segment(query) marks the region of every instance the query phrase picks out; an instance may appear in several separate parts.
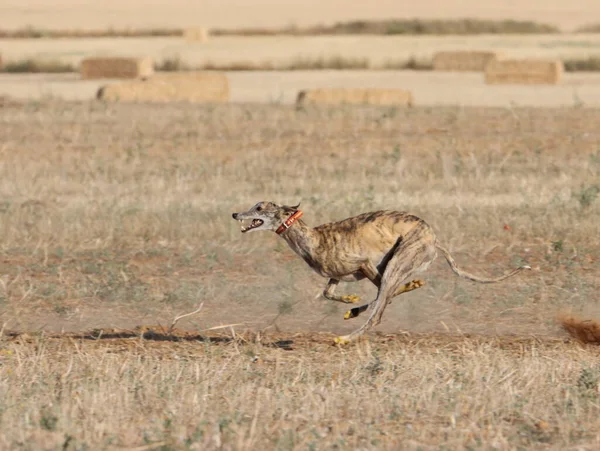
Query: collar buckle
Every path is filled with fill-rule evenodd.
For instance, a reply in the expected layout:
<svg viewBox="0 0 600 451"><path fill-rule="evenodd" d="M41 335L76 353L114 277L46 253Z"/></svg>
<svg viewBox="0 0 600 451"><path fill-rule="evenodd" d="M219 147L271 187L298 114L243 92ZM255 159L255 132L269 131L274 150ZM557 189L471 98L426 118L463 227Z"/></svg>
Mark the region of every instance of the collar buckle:
<svg viewBox="0 0 600 451"><path fill-rule="evenodd" d="M282 223L278 228L276 232L278 235L284 232L292 226L296 221L298 219L303 215L303 211L299 210L296 210L290 217L284 221Z"/></svg>

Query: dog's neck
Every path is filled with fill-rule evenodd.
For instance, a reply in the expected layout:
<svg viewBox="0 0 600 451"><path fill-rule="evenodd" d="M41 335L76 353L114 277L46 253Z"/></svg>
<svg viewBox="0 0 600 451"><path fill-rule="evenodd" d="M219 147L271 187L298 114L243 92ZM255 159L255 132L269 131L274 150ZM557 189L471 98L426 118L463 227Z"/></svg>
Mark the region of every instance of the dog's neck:
<svg viewBox="0 0 600 451"><path fill-rule="evenodd" d="M318 240L316 234L312 228L305 224L303 220L297 219L295 223L282 233L280 235L297 254L307 261L312 260L312 254L316 245Z"/></svg>

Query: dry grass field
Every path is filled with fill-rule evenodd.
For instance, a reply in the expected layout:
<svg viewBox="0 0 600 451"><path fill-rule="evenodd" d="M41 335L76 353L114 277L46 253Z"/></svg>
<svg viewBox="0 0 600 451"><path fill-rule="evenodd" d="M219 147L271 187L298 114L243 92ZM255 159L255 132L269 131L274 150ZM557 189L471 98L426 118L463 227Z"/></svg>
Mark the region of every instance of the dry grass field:
<svg viewBox="0 0 600 451"><path fill-rule="evenodd" d="M310 449L404 449L423 450L456 449L597 449L600 443L598 424L598 352L557 339L550 340L436 336L382 336L348 349L335 348L320 334L261 337L240 335L237 340L197 341L195 336L180 335L173 341L152 341L137 337L104 339L72 337L18 337L3 343L0 388L3 392L2 441L4 449L114 449L195 450Z"/></svg>
<svg viewBox="0 0 600 451"><path fill-rule="evenodd" d="M0 105L0 397L0 447L7 449L443 449L597 449L600 444L600 348L571 340L556 321L557 314L568 312L587 318L599 316L600 110L584 108L394 108L340 107L322 108L248 104L209 106L6 101ZM497 285L478 285L456 278L441 259L430 268L425 287L398 298L387 310L382 325L365 341L341 348L332 345L332 335L351 331L361 319L343 321L344 306L320 298L324 283L272 233L242 235L230 214L260 201L302 202L306 222L313 225L380 208L405 209L426 219L463 268L481 274L497 274L522 263L530 264L534 270ZM182 320L175 335L164 334L175 315L194 310L201 301L205 304L199 314ZM339 290L369 299L376 293L373 286L343 283Z"/></svg>
<svg viewBox="0 0 600 451"><path fill-rule="evenodd" d="M216 37L205 43L191 44L180 38L22 39L0 39L0 49L6 66L24 67L30 71L32 63L60 71L76 69L84 58L96 56L151 56L158 66L180 66L184 68L264 68L272 71L243 71L229 72L232 102L292 103L300 90L323 88L362 88L403 89L412 91L417 105L516 106L547 106L600 105L600 75L593 73L568 73L557 87L487 86L481 73L434 73L426 71L388 70L405 66L412 60L417 65L430 65L435 52L454 50L494 50L512 58L553 58L583 62L600 54L600 34L565 34L561 35L433 36L266 36L246 37L232 36ZM49 97L70 100L88 100L94 98L99 87L107 82L82 80L77 74L0 74L0 94L22 99L44 99ZM277 69L293 68L319 69L319 65L335 68L338 63L343 68L353 64L354 70L299 70L288 73Z"/></svg>

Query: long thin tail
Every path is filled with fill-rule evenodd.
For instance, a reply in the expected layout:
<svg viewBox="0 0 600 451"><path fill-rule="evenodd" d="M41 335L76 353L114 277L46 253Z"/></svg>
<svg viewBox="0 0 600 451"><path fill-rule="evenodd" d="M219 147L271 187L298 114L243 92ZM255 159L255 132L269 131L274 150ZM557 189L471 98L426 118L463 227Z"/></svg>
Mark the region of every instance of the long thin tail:
<svg viewBox="0 0 600 451"><path fill-rule="evenodd" d="M469 273L459 268L455 261L449 252L438 243L436 241L436 248L441 251L441 252L446 259L452 270L456 274L461 277L475 282L482 283L495 283L506 279L526 269L531 269L530 266L525 265L513 270L510 272L496 278L485 278L476 276Z"/></svg>

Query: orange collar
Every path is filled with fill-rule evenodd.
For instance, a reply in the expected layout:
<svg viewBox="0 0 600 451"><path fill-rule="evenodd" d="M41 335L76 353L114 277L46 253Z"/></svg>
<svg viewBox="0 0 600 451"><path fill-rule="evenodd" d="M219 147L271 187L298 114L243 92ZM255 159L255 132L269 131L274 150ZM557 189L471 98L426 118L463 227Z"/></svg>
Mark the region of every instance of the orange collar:
<svg viewBox="0 0 600 451"><path fill-rule="evenodd" d="M290 227L303 215L303 211L299 210L295 211L290 217L281 224L275 232L279 235L285 231Z"/></svg>

